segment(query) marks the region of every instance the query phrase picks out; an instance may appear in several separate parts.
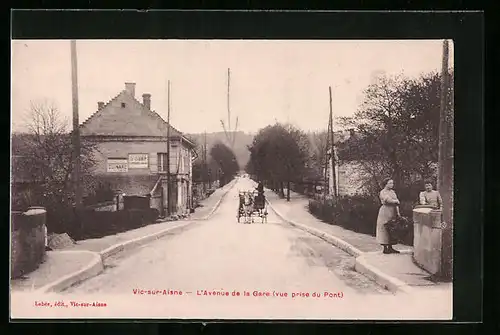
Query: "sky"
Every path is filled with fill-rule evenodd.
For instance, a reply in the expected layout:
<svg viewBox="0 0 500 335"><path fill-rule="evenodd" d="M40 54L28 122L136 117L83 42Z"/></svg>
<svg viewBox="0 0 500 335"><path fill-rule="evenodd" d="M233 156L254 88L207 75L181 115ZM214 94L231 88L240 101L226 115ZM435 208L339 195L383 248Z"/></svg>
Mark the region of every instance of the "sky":
<svg viewBox="0 0 500 335"><path fill-rule="evenodd" d="M143 93L151 93L151 108L167 120L167 80L171 82L171 124L184 133L193 133L222 131L221 118L227 123L227 69L231 69L230 101L231 119L231 130L235 129L235 120L238 116L238 131L253 132L276 121L289 122L306 131L323 130L327 127L329 108L329 85L332 89L332 104L335 117L353 115L363 99L363 91L378 73L401 74L416 77L423 73L441 70L442 40L405 40L398 41L376 40L282 40L77 40L79 119L81 123L97 110L97 101L107 102L124 89L125 82L136 82L136 98L141 102ZM12 40L12 130L23 130L26 112L32 102L48 101L57 106L61 113L71 121L72 111L70 40Z"/></svg>

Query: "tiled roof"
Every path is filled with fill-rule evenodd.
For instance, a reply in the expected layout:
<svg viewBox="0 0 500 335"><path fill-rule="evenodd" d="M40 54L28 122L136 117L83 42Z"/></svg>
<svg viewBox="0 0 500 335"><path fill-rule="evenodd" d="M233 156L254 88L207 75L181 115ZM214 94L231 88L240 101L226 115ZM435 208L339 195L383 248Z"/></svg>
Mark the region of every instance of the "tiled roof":
<svg viewBox="0 0 500 335"><path fill-rule="evenodd" d="M147 108L124 90L105 104L101 109L96 112L80 125L81 136L134 136L163 137L167 136L167 131L168 123L157 113ZM176 137L181 136L190 143L190 141L183 136L181 132L170 125L170 136ZM125 102L125 108L121 107L120 102Z"/></svg>

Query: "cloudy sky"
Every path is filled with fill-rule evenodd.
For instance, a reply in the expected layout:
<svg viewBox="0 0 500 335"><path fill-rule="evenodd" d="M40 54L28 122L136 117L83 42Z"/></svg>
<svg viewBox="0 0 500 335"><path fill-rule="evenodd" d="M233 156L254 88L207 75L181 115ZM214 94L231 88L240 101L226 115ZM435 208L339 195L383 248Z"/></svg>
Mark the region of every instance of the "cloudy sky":
<svg viewBox="0 0 500 335"><path fill-rule="evenodd" d="M77 44L80 123L96 111L98 101L106 102L123 90L125 82L136 82L136 96L140 102L144 93L151 93L151 107L166 119L167 103L167 80L171 80L171 124L185 133L221 131L220 119L227 119L227 69L231 67L231 101L232 125L239 116L239 130L253 132L275 121L288 121L306 130L326 129L329 107L328 86L333 88L333 109L336 116L353 115L362 99L362 92L377 73L417 75L425 72L438 71L441 65L442 42L438 40L428 41L351 41L198 40L78 40ZM13 40L12 45L12 121L14 130L22 130L24 115L31 101L52 101L69 120L72 114L71 91L70 42L66 40Z"/></svg>

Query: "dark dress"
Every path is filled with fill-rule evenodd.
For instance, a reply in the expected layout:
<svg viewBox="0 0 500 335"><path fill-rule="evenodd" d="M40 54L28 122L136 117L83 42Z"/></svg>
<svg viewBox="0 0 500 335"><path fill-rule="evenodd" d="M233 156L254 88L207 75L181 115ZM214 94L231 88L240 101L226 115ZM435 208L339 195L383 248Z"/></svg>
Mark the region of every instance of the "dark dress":
<svg viewBox="0 0 500 335"><path fill-rule="evenodd" d="M264 192L264 188L262 183L259 183L257 187L257 191L258 193L255 199L255 204L256 208L261 209L264 207L265 201Z"/></svg>

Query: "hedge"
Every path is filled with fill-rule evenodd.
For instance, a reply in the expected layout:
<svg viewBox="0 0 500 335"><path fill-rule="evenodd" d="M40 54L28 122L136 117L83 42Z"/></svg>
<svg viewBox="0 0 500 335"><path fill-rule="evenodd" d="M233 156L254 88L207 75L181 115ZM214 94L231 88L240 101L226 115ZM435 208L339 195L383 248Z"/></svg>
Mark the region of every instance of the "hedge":
<svg viewBox="0 0 500 335"><path fill-rule="evenodd" d="M363 195L357 195L355 196L346 196L338 198L336 201L330 200L323 200L309 199L309 211L319 219L329 224L334 224L355 232L376 236L376 221L380 205L378 201L372 197ZM404 237L402 243L406 245L413 245L413 231L412 212L413 204L410 202L402 202L400 206L401 215L409 219L411 224Z"/></svg>
<svg viewBox="0 0 500 335"><path fill-rule="evenodd" d="M98 238L142 227L155 222L159 215L158 210L154 209L149 209L143 210L135 209L116 211L97 211L89 209L84 210L77 215L74 209L67 207L64 211L52 212L47 212L47 226L49 232L58 233L68 233L73 239L78 240L93 238Z"/></svg>

